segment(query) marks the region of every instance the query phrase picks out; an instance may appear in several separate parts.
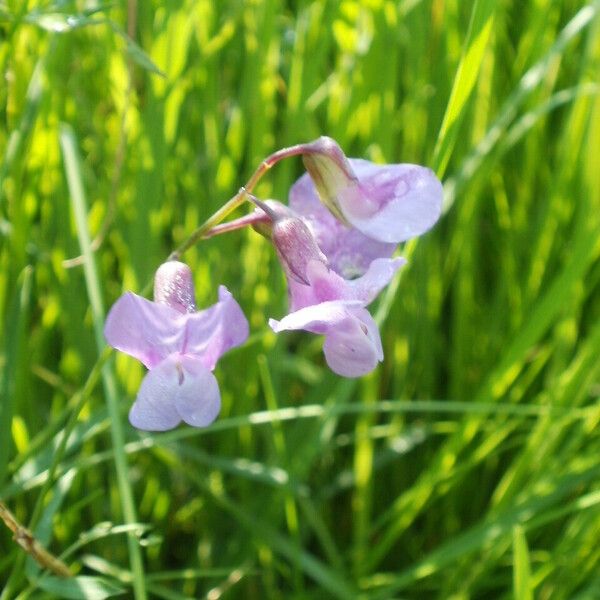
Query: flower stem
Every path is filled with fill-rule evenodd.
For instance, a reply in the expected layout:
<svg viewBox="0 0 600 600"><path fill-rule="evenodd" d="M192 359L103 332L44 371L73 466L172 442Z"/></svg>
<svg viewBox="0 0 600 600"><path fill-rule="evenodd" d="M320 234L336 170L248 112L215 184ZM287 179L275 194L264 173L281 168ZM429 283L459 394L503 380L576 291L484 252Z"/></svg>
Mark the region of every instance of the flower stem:
<svg viewBox="0 0 600 600"><path fill-rule="evenodd" d="M265 158L254 172L245 185L239 189L237 193L192 233L188 239L180 246L170 254L168 260L177 260L189 249L201 240L233 229L217 228L217 225L223 221L226 217L243 203L263 176L278 162L283 159L303 154L306 148L306 144L298 144L277 151ZM241 222L236 224L240 226ZM239 227L233 227L234 230Z"/></svg>
<svg viewBox="0 0 600 600"><path fill-rule="evenodd" d="M251 226L263 223L268 223L272 220L265 214L256 211L244 216L215 226L206 231L202 236L202 239L207 239L225 233L227 233L241 229L248 226Z"/></svg>

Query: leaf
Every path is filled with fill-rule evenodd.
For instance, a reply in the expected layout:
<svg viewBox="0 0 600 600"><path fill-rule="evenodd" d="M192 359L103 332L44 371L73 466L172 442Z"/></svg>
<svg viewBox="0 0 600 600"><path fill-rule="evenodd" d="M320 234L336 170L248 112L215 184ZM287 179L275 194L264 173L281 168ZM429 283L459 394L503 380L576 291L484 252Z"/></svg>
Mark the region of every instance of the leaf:
<svg viewBox="0 0 600 600"><path fill-rule="evenodd" d="M492 27L496 3L492 0L477 0L473 7L468 31L461 59L458 66L452 89L434 152L433 164L437 173L441 177L445 171L458 133L467 102L475 85L483 59Z"/></svg>
<svg viewBox="0 0 600 600"><path fill-rule="evenodd" d="M39 587L45 591L54 594L58 597L66 599L79 600L101 600L125 593L125 589L112 581L96 576L79 576L72 578L46 577L40 579L36 582Z"/></svg>
<svg viewBox="0 0 600 600"><path fill-rule="evenodd" d="M123 35L126 42L126 51L131 58L140 66L146 70L165 78L167 77L164 72L157 67L147 53L143 49L127 36Z"/></svg>
<svg viewBox="0 0 600 600"><path fill-rule="evenodd" d="M514 596L515 600L533 600L531 576L531 570L528 546L526 537L522 526L518 525L513 528L513 576Z"/></svg>
<svg viewBox="0 0 600 600"><path fill-rule="evenodd" d="M4 352L6 357L5 362L0 371L0 485L4 480L12 448L11 443L12 436L11 427L14 410L14 401L19 380L22 376L22 356L25 351L27 326L31 305L32 295L33 267L27 266L21 273L17 281L17 288L12 295L10 308L5 324L6 338L0 347Z"/></svg>
<svg viewBox="0 0 600 600"><path fill-rule="evenodd" d="M127 54L140 66L145 69L166 79L166 74L158 68L147 53L133 40L117 25L109 20L109 24L115 33L121 37L125 41Z"/></svg>

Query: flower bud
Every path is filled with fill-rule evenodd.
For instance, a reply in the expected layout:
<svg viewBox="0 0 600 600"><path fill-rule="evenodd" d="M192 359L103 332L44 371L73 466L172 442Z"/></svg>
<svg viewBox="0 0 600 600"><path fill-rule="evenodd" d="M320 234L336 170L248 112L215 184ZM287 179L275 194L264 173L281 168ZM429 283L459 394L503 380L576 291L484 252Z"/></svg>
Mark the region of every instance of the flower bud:
<svg viewBox="0 0 600 600"><path fill-rule="evenodd" d="M191 269L185 264L181 262L172 260L164 263L157 269L154 280L154 298L155 302L168 305L181 313L191 313L196 311L195 298L195 293Z"/></svg>

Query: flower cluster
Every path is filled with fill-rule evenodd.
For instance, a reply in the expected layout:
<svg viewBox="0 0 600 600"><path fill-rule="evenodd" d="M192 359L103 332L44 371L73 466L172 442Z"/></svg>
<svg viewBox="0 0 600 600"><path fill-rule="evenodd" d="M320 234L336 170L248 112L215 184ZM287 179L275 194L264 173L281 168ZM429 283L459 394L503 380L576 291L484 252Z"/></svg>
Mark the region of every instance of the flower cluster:
<svg viewBox="0 0 600 600"><path fill-rule="evenodd" d="M323 353L331 370L344 377L358 377L371 372L384 357L378 326L366 308L390 281L405 262L403 258L393 256L398 244L426 232L439 218L442 200L442 186L430 169L410 164L378 165L365 160L347 158L334 140L323 137L315 141L279 151L277 159L300 154L308 171L291 187L288 206L274 200L260 201L243 188L238 196L252 200L257 208L248 216L203 230L204 237L250 225L271 240L288 282L289 313L280 320L270 319L269 324L275 332L301 329L324 336ZM130 412L130 422L140 429L157 431L173 428L183 421L192 426L206 426L216 418L220 408L220 396L218 384L212 372L222 354L245 341L248 335L248 323L239 306L224 285L219 288L219 301L207 310L196 311L192 276L188 266L172 259L160 266L155 277L154 303L129 292L121 297L112 308L107 318L105 336L110 345L138 359L149 369Z"/></svg>

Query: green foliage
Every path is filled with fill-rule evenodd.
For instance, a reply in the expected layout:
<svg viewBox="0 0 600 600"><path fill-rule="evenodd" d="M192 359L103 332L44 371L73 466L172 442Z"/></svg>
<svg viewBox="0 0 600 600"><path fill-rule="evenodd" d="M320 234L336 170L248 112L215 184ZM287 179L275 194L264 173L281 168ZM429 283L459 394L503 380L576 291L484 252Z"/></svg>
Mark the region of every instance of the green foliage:
<svg viewBox="0 0 600 600"><path fill-rule="evenodd" d="M0 528L0 599L142 597L161 598L560 598L600 598L600 359L600 97L600 2L575 0L485 1L306 0L94 2L0 2L0 450L0 499L37 541L69 566L76 578L62 579L27 556L8 528ZM445 182L445 216L433 231L402 249L410 264L375 307L387 358L374 374L360 380L339 379L324 366L319 339L299 333L273 336L265 321L285 313L285 283L271 247L251 230L200 242L184 256L194 271L199 305L215 302L217 285L224 282L240 301L252 325L250 343L226 355L216 368L223 398L222 415L211 427L148 435L132 430L126 416L144 372L140 364L106 349L101 335L105 310L125 290L143 291L159 263L240 188L264 157L276 149L320 136L334 136L349 156L432 165ZM290 185L302 171L301 160L291 160L275 166L255 189L259 197L285 199Z"/></svg>

